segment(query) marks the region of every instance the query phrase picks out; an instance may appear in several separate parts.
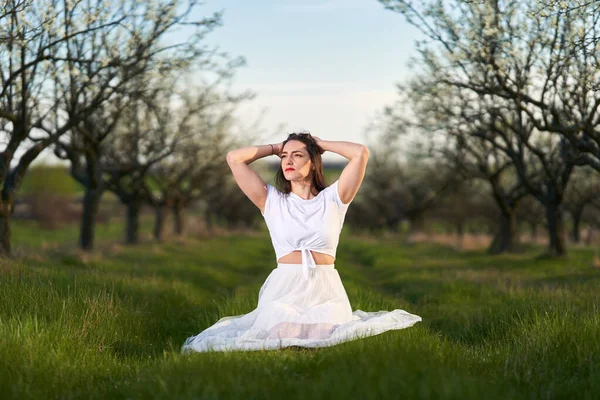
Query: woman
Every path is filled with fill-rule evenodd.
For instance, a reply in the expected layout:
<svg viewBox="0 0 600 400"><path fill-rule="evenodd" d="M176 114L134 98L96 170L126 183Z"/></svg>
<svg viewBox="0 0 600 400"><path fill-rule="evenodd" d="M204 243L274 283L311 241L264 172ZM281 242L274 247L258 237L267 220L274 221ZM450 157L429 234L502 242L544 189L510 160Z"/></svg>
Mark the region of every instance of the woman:
<svg viewBox="0 0 600 400"><path fill-rule="evenodd" d="M306 133L293 133L282 143L241 148L228 153L227 160L237 184L250 200L260 209L269 230L277 259L277 267L269 275L260 290L257 308L248 314L223 318L196 336L188 338L182 347L183 351L211 351L277 349L290 346L313 347L329 346L361 337L375 335L388 330L406 328L422 320L419 316L410 314L402 310L372 312L352 311L347 295L334 264L339 236L347 210L362 183L369 154L365 145L341 141L325 141ZM338 180L329 186L325 186L321 156L324 151L332 151L349 159ZM276 154L281 160L276 176L276 188L264 182L249 165L254 160Z"/></svg>

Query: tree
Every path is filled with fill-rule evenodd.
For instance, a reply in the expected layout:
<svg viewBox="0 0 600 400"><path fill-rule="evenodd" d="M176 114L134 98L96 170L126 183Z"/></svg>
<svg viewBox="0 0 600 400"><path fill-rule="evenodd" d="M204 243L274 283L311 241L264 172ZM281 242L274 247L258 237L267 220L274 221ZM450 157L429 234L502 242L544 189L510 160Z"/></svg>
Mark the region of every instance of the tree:
<svg viewBox="0 0 600 400"><path fill-rule="evenodd" d="M152 167L164 159L173 155L179 144L192 134L189 130L175 131L164 127L173 123L172 119L166 114L162 104L169 104L170 100L171 88L165 87L164 82L150 82L146 80L140 80L136 96L131 98L123 108L123 117L117 124L114 132L105 139L105 146L103 150L105 163L110 166L111 174L107 174L106 187L116 195L126 207L126 232L125 239L127 244L134 244L138 242L139 216L141 208L151 196L151 190L148 185L149 174Z"/></svg>
<svg viewBox="0 0 600 400"><path fill-rule="evenodd" d="M388 108L382 120L372 128L382 132L378 140L379 145L373 145L368 169L363 183L364 191L356 205L361 211L349 216L349 222L357 226L398 231L401 221L408 221L411 234L424 231L426 222L426 213L434 208L444 195L458 186L462 179L455 169L443 159L431 154L427 140L410 142L405 136L401 140L403 124L398 125L398 117L391 108ZM403 149L400 143L407 144L412 150Z"/></svg>
<svg viewBox="0 0 600 400"><path fill-rule="evenodd" d="M69 115L78 113L80 109L88 107L91 99L89 81L109 82L112 87L111 101L95 108L93 113L74 127L66 138L57 145L55 153L62 158L70 160L73 177L85 187L79 243L82 249L91 250L94 245L95 222L102 194L109 185L116 185L111 179L121 179L123 175L131 172L115 168L107 163L103 153L106 147L105 140L115 132L128 105L143 96L143 81L172 80L177 76L200 66L205 69L220 72L213 60L225 57L212 49L203 47L202 42L205 36L221 23L221 14L216 14L201 20L192 20L191 16L200 4L196 1L144 2L129 0L114 0L109 4L103 5L115 15L120 15L122 19L118 29L108 32L100 30L93 34L70 43L69 50L73 55L89 54L94 59L81 70L69 68L61 87L63 106ZM176 42L166 40L173 31L190 26L194 27L185 39ZM94 88L103 87L96 82ZM97 23L97 19L88 23Z"/></svg>
<svg viewBox="0 0 600 400"><path fill-rule="evenodd" d="M574 165L594 161L582 154L579 145L566 136L558 136L547 124L551 112L544 110L537 113L527 106L540 92L543 99L547 97L562 108L553 118L566 116L563 121L578 119L577 114L595 108L586 104L582 107L569 103L578 91L569 79L572 75L564 76L564 70L556 69L551 63L548 71L545 56L554 52L557 42L565 52L569 47L568 40L560 37L559 30L551 20L530 15L528 3L507 2L488 0L478 2L454 1L447 5L441 2L426 3L420 11L407 1L381 1L389 8L404 14L408 20L421 28L430 41L420 45L421 63L435 83L448 87L467 90L473 100L467 109L468 115L480 124L479 135L511 158L521 182L532 195L545 206L549 235L549 255L565 255L564 226L561 206L566 186ZM529 174L530 169L539 170L543 175ZM567 70L571 75L576 69L571 68ZM539 175L544 179L530 179ZM549 59L556 61L554 55ZM540 73L544 78L540 82ZM584 77L589 81L589 74Z"/></svg>
<svg viewBox="0 0 600 400"><path fill-rule="evenodd" d="M175 235L182 235L184 228L183 211L193 202L207 197L221 185L225 177L230 173L223 156L232 145L233 139L231 134L232 126L235 121L233 114L239 102L253 97L249 92L234 96L218 88L218 84L192 89L193 94L181 93L182 104L178 105L176 109L168 105L163 109L176 123L162 126L164 130L170 130L170 134L174 136L182 132L190 132L179 143L173 154L157 163L150 171L151 181L156 188L149 199L156 211L154 238L161 241L165 218L169 209L173 211Z"/></svg>
<svg viewBox="0 0 600 400"><path fill-rule="evenodd" d="M56 95L65 71L79 70L95 61L90 53L74 55L70 50L69 43L102 31L109 35L122 21L120 16L99 17L105 12L98 1L77 2L48 0L11 0L6 2L0 13L0 132L6 144L0 154L0 178L2 182L0 205L0 255L9 255L11 250L9 217L15 201L15 194L30 164L42 151L55 142L106 100L112 92L110 85L105 82L89 95L89 103L69 115L58 106L62 99ZM79 24L81 18L93 23ZM90 86L83 86L81 90L87 90Z"/></svg>
<svg viewBox="0 0 600 400"><path fill-rule="evenodd" d="M571 233L571 240L576 243L581 242L580 232L581 224L585 209L596 200L600 191L600 177L597 172L588 166L576 168L573 178L570 180L565 201L565 209L570 215L572 224Z"/></svg>
<svg viewBox="0 0 600 400"><path fill-rule="evenodd" d="M473 102L477 102L476 106L480 105L477 98L473 99L464 89L441 85L427 76L416 76L410 80L403 91L410 103L415 119L405 118L404 126L409 126L423 136L428 136L437 144L435 150L438 155L446 160L468 180L480 180L486 182L489 186L493 200L499 211L496 233L488 251L491 255L517 250L517 232L516 209L518 203L528 192L516 173L512 159L495 144L485 139L488 129L484 121L478 121L485 114L472 112Z"/></svg>

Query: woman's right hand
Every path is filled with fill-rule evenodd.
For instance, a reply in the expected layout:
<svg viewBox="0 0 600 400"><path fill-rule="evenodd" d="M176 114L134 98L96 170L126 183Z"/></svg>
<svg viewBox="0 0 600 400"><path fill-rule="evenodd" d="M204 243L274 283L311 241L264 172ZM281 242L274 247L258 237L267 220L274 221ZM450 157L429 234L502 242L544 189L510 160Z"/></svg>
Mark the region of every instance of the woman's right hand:
<svg viewBox="0 0 600 400"><path fill-rule="evenodd" d="M273 144L273 155L275 155L281 158L281 154L283 149L283 142L279 142L281 143Z"/></svg>

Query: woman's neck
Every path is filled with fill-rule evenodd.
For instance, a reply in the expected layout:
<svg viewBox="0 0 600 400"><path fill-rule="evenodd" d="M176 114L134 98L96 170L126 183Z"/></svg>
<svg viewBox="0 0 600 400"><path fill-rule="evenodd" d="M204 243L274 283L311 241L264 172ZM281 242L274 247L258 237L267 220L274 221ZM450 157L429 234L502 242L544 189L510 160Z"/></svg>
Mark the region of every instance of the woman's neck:
<svg viewBox="0 0 600 400"><path fill-rule="evenodd" d="M311 181L291 181L291 191L295 194L303 199L308 200L315 197L314 190L313 186Z"/></svg>

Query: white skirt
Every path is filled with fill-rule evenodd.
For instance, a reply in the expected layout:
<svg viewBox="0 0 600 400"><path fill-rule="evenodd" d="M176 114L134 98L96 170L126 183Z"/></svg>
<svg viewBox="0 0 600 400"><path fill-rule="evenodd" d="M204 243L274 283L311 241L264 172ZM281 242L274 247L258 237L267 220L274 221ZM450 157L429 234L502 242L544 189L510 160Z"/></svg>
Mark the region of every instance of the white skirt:
<svg viewBox="0 0 600 400"><path fill-rule="evenodd" d="M197 335L188 338L182 348L182 352L192 352L240 350L261 350L278 349L291 346L310 347L326 347L363 337L376 335L387 331L407 328L422 320L420 317L399 309L391 311L365 312L360 310L352 311L349 300L338 273L333 264L329 265L319 265L311 270L307 277L303 272L301 264L278 264L278 267L271 272L260 289L257 308L248 314L224 317Z"/></svg>

